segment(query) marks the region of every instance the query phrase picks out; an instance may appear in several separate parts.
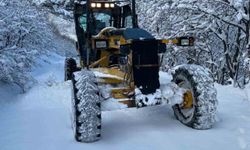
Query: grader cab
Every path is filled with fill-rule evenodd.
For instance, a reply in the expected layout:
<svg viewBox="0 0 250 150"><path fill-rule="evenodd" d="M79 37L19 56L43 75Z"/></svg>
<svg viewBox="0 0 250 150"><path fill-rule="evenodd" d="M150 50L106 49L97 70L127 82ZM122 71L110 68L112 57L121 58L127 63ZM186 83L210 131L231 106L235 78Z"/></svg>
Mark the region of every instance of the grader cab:
<svg viewBox="0 0 250 150"><path fill-rule="evenodd" d="M78 142L93 142L99 140L101 136L101 110L102 103L111 99L126 106L126 108L135 107L139 108L149 106L159 105L165 101L159 78L159 72L161 64L161 55L166 52L166 44L170 44L180 46L194 46L194 37L182 37L174 39L157 39L148 32L138 27L137 16L135 6L135 0L129 1L88 0L86 1L79 1L74 4L74 17L76 34L77 36L76 49L79 55L79 63L73 58L67 58L65 62L65 80L72 80L72 98L73 122L75 137ZM172 104L176 117L184 124L193 128L200 129L208 129L212 127L214 120L217 105L216 92L213 85L213 81L208 70L200 66L194 65L182 65L177 67L173 75L173 83L184 92L181 100Z"/></svg>

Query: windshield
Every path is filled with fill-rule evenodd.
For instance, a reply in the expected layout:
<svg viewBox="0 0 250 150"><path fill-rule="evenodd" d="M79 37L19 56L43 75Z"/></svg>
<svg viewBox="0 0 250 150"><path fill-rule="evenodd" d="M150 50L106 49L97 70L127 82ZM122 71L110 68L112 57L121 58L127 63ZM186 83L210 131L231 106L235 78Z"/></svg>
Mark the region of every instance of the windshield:
<svg viewBox="0 0 250 150"><path fill-rule="evenodd" d="M109 14L103 13L94 13L95 20L100 24L96 24L98 25L102 25L106 27L109 26L111 26L110 23L111 16Z"/></svg>
<svg viewBox="0 0 250 150"><path fill-rule="evenodd" d="M131 9L128 9L128 10L124 8L120 10L124 10L124 13L121 12L117 14L115 12L108 10L106 10L92 11L89 16L89 20L88 21L86 13L82 14L79 18L79 23L81 28L85 31L87 30L87 25L89 24L89 30L88 32L92 35L97 35L100 31L106 27L126 28L132 28L132 17L130 12L128 11Z"/></svg>
<svg viewBox="0 0 250 150"><path fill-rule="evenodd" d="M111 26L111 16L109 14L103 13L94 13L93 16L94 14L95 21L94 26L95 24L95 34L98 34L103 28Z"/></svg>
<svg viewBox="0 0 250 150"><path fill-rule="evenodd" d="M91 29L92 34L97 34L103 29L106 27L112 26L111 25L111 16L109 14L105 13L98 13L94 12L92 17L94 18L92 22L90 23L92 24ZM85 32L87 29L87 18L86 14L84 14L79 17L80 28L81 27Z"/></svg>

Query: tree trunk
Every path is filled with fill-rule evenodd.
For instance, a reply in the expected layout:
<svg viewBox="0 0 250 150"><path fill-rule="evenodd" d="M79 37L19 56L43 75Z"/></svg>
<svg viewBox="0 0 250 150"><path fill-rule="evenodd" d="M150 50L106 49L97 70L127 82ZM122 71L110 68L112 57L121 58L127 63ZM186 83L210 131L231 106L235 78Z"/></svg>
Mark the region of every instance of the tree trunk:
<svg viewBox="0 0 250 150"><path fill-rule="evenodd" d="M236 40L236 47L235 49L236 51L233 58L233 70L235 71L234 76L234 86L238 85L235 83L238 83L238 73L239 67L239 63L238 59L239 61L240 50L240 46L241 42L240 38L241 34L241 30L242 29L238 28Z"/></svg>
<svg viewBox="0 0 250 150"><path fill-rule="evenodd" d="M248 9L247 7L248 11L248 19L249 19L246 24L246 34L247 44L248 58L250 58L250 0L248 2Z"/></svg>

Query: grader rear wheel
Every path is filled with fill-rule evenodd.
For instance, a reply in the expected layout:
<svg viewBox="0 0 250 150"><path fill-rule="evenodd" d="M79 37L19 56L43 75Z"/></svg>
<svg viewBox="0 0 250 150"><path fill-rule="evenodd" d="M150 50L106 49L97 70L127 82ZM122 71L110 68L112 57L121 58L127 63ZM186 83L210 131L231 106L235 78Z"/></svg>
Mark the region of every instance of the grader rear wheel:
<svg viewBox="0 0 250 150"><path fill-rule="evenodd" d="M217 106L217 99L216 97L217 93L215 89L213 84L213 80L210 75L210 72L204 68L200 66L194 65L183 65L178 67L175 71L173 77L173 81L180 87L186 90L183 96L183 103L173 106L174 113L177 119L182 123L186 125L195 129L208 129L212 127L215 122L215 118Z"/></svg>
<svg viewBox="0 0 250 150"><path fill-rule="evenodd" d="M72 58L66 58L65 61L64 71L65 71L64 81L67 81L72 79L72 76L73 72L80 70L77 68L77 64L75 60Z"/></svg>

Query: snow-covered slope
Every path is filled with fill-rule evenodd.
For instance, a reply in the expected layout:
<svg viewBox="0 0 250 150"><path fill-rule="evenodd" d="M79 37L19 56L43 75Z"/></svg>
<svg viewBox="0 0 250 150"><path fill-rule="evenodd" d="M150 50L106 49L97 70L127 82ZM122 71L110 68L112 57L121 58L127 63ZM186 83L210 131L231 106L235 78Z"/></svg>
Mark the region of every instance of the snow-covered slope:
<svg viewBox="0 0 250 150"><path fill-rule="evenodd" d="M230 86L224 86L216 85L218 92L219 106L218 121L213 129L204 131L194 130L183 125L175 119L171 108L167 106L161 106L138 109L129 109L107 112L103 112L103 127L102 140L96 143L88 144L78 143L74 140L70 117L70 83L63 81L63 67L64 57L52 53L47 59L50 60L50 63L38 62L42 65L35 69L32 73L38 81L38 84L25 94L19 94L14 92L15 87L6 87L1 84L0 91L1 96L0 101L0 150L25 150L29 149L42 150L83 150L117 149L128 150L133 149L150 150L155 149L160 150L164 150L168 149L173 150L220 150L224 149L231 150L250 150L250 111L249 106L250 86L245 90L236 89Z"/></svg>

